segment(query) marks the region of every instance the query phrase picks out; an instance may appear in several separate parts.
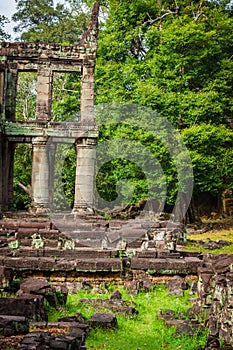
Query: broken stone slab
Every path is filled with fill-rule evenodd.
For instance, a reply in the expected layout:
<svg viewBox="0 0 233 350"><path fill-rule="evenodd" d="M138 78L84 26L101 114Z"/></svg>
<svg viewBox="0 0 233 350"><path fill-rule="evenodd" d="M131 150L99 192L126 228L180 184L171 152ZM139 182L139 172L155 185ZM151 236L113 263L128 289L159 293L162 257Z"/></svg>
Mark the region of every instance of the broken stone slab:
<svg viewBox="0 0 233 350"><path fill-rule="evenodd" d="M157 253L157 257L160 258L172 258L170 259L175 258L180 258L180 254L181 253L177 252L172 251L172 252L169 250L158 250Z"/></svg>
<svg viewBox="0 0 233 350"><path fill-rule="evenodd" d="M168 326L174 326L176 327L176 331L175 334L178 335L184 336L185 335L192 335L198 332L200 332L204 330L205 329L204 325L200 324L197 320L186 320L172 319L174 320L169 320L165 321L165 324Z"/></svg>
<svg viewBox="0 0 233 350"><path fill-rule="evenodd" d="M8 337L17 335L22 334L27 334L29 331L29 323L27 319L25 317L6 315L1 314L0 317L0 335L2 335Z"/></svg>
<svg viewBox="0 0 233 350"><path fill-rule="evenodd" d="M158 316L159 319L162 319L168 321L166 320L171 320L176 318L177 317L177 313L173 310L167 309L163 310L161 310Z"/></svg>
<svg viewBox="0 0 233 350"><path fill-rule="evenodd" d="M46 279L30 278L27 279L23 281L22 281L20 285L20 289L17 293L17 295L23 296L24 294L37 295L41 295L46 299L50 306L57 308L59 304L60 305L65 305L67 298L68 294L68 290L65 286L59 285L55 287L51 287L51 286Z"/></svg>
<svg viewBox="0 0 233 350"><path fill-rule="evenodd" d="M105 309L114 313L122 313L126 315L127 316L137 315L138 311L133 307L128 305L128 302L118 299L86 299L82 298L84 299L80 299L81 304L90 305L97 309Z"/></svg>
<svg viewBox="0 0 233 350"><path fill-rule="evenodd" d="M38 234L38 228L30 227L19 227L18 231L17 232L17 237L20 238L24 238L32 236L34 234Z"/></svg>
<svg viewBox="0 0 233 350"><path fill-rule="evenodd" d="M90 317L89 322L90 326L93 328L107 328L116 329L118 325L116 316L112 314L108 313L96 312Z"/></svg>
<svg viewBox="0 0 233 350"><path fill-rule="evenodd" d="M59 336L52 336L50 332L32 332L26 335L21 342L19 346L19 350L30 350L34 349L53 350L78 350L85 349L84 345L86 336L85 332L79 329L72 329L69 333Z"/></svg>
<svg viewBox="0 0 233 350"><path fill-rule="evenodd" d="M74 322L78 323L85 324L86 321L87 323L87 321L86 317L79 313L77 313L73 316L66 316L58 319L58 322Z"/></svg>
<svg viewBox="0 0 233 350"><path fill-rule="evenodd" d="M46 279L29 278L25 280L23 280L20 284L20 290L24 293L31 294L44 295L50 291L51 290L51 286L50 285Z"/></svg>
<svg viewBox="0 0 233 350"><path fill-rule="evenodd" d="M136 252L136 257L139 258L155 258L159 257L157 255L157 250L155 249L151 250L147 250L141 251Z"/></svg>
<svg viewBox="0 0 233 350"><path fill-rule="evenodd" d="M75 316L66 316L68 317L61 318L59 321L55 322L30 322L30 326L37 328L44 329L50 328L65 329L63 330L69 329L70 332L73 329L79 329L83 332L88 333L90 328L88 324L87 323L72 321L74 319L79 319Z"/></svg>
<svg viewBox="0 0 233 350"><path fill-rule="evenodd" d="M29 221L25 221L21 220L23 221L19 221L19 227L22 228L30 228L34 227L32 228L43 229L50 229L52 224L51 221L37 221L33 220Z"/></svg>
<svg viewBox="0 0 233 350"><path fill-rule="evenodd" d="M166 287L169 291L170 292L169 295L175 295L179 296L182 295L183 297L183 291L188 289L188 284L185 280L185 279L180 276L173 276L168 282L167 280Z"/></svg>

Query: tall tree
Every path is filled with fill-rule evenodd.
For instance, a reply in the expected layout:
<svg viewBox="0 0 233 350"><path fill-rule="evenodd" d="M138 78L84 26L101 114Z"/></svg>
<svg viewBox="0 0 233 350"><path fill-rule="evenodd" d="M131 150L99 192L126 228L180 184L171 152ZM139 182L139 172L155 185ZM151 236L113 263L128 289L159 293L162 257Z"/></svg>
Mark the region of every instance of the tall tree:
<svg viewBox="0 0 233 350"><path fill-rule="evenodd" d="M208 135L220 135L218 140L214 137L210 137L211 142L216 142L222 156L227 146L221 138L232 132L222 126L233 128L232 114L233 106L233 60L233 34L231 29L233 24L232 9L229 1L162 1L138 0L133 2L110 0L110 8L105 29L100 34L98 59L96 73L96 99L98 103L107 102L122 102L137 103L151 108L168 118L177 128L186 131L185 138L187 147L191 149L191 145L187 140L187 134L191 140L198 134L196 146L196 152L189 152L194 162L195 190L196 194L207 191L220 197L223 191L233 184L229 180L229 174L232 170L231 152L225 152L224 171L220 165L221 157L213 158L203 147L203 142L208 149L208 141L204 136L206 131ZM207 172L202 177L205 163ZM204 160L198 166L197 158ZM169 173L169 163L165 171ZM172 183L167 176L168 185ZM212 181L215 172L216 181ZM200 124L198 131L194 128ZM232 147L232 143L228 143L228 147ZM173 193L175 188L173 183Z"/></svg>
<svg viewBox="0 0 233 350"><path fill-rule="evenodd" d="M17 34L18 32L20 36L19 38L24 41L31 41L54 42L65 44L73 44L78 43L82 33L87 26L89 15L88 10L83 8L84 4L81 0L74 1L70 0L55 5L53 0L15 0L17 4L16 8L17 12L12 17L13 20L18 23L14 29Z"/></svg>

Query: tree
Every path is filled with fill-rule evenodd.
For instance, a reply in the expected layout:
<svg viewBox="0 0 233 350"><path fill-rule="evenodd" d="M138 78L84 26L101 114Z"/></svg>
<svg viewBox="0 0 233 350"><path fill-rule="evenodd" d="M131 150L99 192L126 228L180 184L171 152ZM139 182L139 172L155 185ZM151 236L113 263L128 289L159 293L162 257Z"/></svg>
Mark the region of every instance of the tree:
<svg viewBox="0 0 233 350"><path fill-rule="evenodd" d="M191 157L194 170L195 186L195 193L206 192L219 197L220 199L224 191L233 187L233 181L232 177L233 167L233 133L224 125L219 125L217 126L209 124L202 124L193 126L189 128L184 129L181 133L183 139L190 152Z"/></svg>
<svg viewBox="0 0 233 350"><path fill-rule="evenodd" d="M118 101L129 101L150 107L169 118L174 125L190 126L194 123L211 122L217 124L230 122L232 113L232 85L233 67L232 58L233 50L232 43L233 39L232 30L233 19L230 10L225 10L219 5L214 6L211 2L196 2L183 1L178 9L173 1L159 5L146 0L142 0L131 3L124 1L120 3L113 1L106 24L106 29L100 33L99 48L99 56L96 72L96 82L97 102ZM135 43L140 41L140 47Z"/></svg>
<svg viewBox="0 0 233 350"><path fill-rule="evenodd" d="M112 0L105 28L100 34L97 66L96 73L96 99L98 103L105 102L131 102L150 107L167 118L179 129L187 133L185 138L187 147L192 147L187 139L193 140L198 132L195 128L200 126L198 133L204 136L208 126L213 129L216 135L223 135L232 132L227 128L232 128L233 93L232 86L233 66L232 61L233 49L232 44L233 38L231 29L233 24L232 10L227 2L187 1L180 1L152 2L148 0L140 0L133 2ZM202 142L208 143L204 137L197 137L196 151L190 153L194 164L195 188L193 192L197 195L206 191L220 197L223 189L233 185L229 180L229 174L231 170L231 152L226 152L225 176L220 161L225 149L222 145L223 139L216 141L221 155L212 156L204 150ZM161 161L167 174L171 168L161 160ZM174 199L176 186L173 182L172 189ZM216 181L212 181L215 174ZM210 137L213 143L215 138ZM166 182L169 183L169 175ZM216 169L215 164L219 164ZM168 200L171 201L171 195Z"/></svg>
<svg viewBox="0 0 233 350"><path fill-rule="evenodd" d="M17 11L11 18L19 24L14 28L15 32L20 34L20 39L24 41L29 41L54 42L62 44L74 44L78 43L82 33L87 26L89 15L88 11L83 12L83 1L74 1L71 0L64 3L59 3L55 6L53 0L16 0L17 6Z"/></svg>

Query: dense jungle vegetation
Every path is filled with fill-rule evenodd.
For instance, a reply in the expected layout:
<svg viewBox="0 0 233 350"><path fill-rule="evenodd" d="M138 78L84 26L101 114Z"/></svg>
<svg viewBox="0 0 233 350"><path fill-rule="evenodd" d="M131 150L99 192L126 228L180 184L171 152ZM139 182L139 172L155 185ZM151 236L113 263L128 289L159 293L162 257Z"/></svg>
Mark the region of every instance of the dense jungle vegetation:
<svg viewBox="0 0 233 350"><path fill-rule="evenodd" d="M191 158L194 175L193 203L199 199L208 196L219 204L224 191L233 187L233 135L232 131L233 125L233 6L228 0L199 0L159 0L155 1L149 0L102 0L100 12L100 26L98 46L98 56L95 74L95 104L124 103L145 106L153 111L152 116L162 115L178 130ZM53 0L16 0L17 10L13 17L17 23L15 30L19 40L30 41L56 42L66 45L78 43L81 35L87 26L94 1L88 0L66 0L55 5ZM99 143L111 139L134 139L155 156L163 171L163 180L167 187L166 204L174 205L178 189L177 170L173 157L156 136L147 128L141 129L116 123L101 126ZM101 196L110 201L116 198L116 186L119 180L127 179L133 189L123 186L126 196L133 191L131 202L136 203L141 199L146 199L148 186L145 174L132 162L117 158L105 164L97 174L97 187ZM80 78L74 74L55 74L53 96L53 120L77 120L80 97ZM15 181L15 207L21 209L30 202L28 198L17 183L30 184L30 170L31 148L24 145L16 148ZM34 75L21 73L19 77L19 85L17 99L17 120L34 119L36 83ZM68 201L72 206L74 191L75 165L75 153L72 147L67 153L64 163L63 180ZM0 36L1 40L8 40L7 34L1 29ZM145 114L141 119L142 125L147 125L147 119ZM6 19L1 16L0 20L3 26ZM59 190L54 201L59 202ZM220 204L217 210L221 210Z"/></svg>

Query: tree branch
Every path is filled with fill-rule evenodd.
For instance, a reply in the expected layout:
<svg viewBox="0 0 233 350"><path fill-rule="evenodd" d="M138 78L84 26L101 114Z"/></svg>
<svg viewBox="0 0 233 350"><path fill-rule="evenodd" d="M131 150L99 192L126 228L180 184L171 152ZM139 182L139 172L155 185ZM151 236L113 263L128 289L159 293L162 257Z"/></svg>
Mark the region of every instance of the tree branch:
<svg viewBox="0 0 233 350"><path fill-rule="evenodd" d="M149 24L151 25L159 21L160 21L167 16L170 15L178 14L179 7L177 6L175 11L168 10L167 12L160 16L154 19L151 19L151 18L142 24L144 25ZM164 11L163 9L162 11Z"/></svg>

